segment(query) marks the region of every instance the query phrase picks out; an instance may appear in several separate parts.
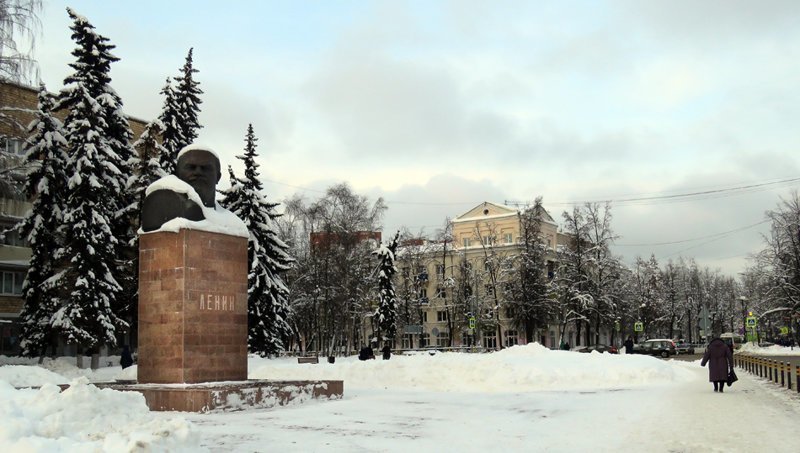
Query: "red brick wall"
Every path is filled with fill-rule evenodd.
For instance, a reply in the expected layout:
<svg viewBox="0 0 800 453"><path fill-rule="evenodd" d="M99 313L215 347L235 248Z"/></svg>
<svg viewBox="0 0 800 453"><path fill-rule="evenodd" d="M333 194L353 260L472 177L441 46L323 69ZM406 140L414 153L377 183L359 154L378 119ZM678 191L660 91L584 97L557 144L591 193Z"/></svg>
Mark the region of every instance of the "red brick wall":
<svg viewBox="0 0 800 453"><path fill-rule="evenodd" d="M0 135L14 136L23 138L27 135L26 128L34 118L38 103L38 89L2 80L0 84L0 108L4 114L12 118L0 119ZM141 120L128 117L129 122L135 140L140 136L147 124ZM63 121L66 116L66 111L60 111L55 115Z"/></svg>

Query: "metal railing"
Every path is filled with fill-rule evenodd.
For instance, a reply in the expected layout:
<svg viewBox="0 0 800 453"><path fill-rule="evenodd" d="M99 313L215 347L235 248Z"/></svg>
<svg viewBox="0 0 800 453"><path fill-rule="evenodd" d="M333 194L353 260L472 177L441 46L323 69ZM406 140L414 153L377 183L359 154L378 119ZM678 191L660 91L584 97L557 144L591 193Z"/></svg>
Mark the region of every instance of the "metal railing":
<svg viewBox="0 0 800 453"><path fill-rule="evenodd" d="M793 389L800 393L800 365L794 366L789 362L783 362L763 357L746 354L734 354L734 363L735 366L761 378L767 379L774 383L791 390Z"/></svg>

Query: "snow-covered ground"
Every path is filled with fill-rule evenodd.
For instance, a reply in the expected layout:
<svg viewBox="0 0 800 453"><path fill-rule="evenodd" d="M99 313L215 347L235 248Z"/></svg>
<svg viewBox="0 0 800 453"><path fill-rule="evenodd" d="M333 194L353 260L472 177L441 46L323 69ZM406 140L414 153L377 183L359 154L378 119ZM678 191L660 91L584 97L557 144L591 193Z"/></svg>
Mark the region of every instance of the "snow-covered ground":
<svg viewBox="0 0 800 453"><path fill-rule="evenodd" d="M800 356L800 347L795 346L793 348L774 345L767 347L760 347L752 343L744 343L738 351L738 352L751 354L779 356Z"/></svg>
<svg viewBox="0 0 800 453"><path fill-rule="evenodd" d="M635 450L651 452L730 452L785 451L800 443L800 432L796 428L800 415L800 396L739 371L740 380L722 394L715 393L699 363L632 355L585 354L549 350L534 343L489 354L446 353L393 356L391 360L358 361L354 358L337 358L336 363L298 364L295 359L249 359L249 377L261 379L344 379L346 396L341 400L308 402L300 405L261 410L205 414L147 412L142 395L97 389L87 381L107 381L135 374L135 367L121 371L118 365L94 371L76 368L73 359L48 360L40 367L33 361L1 358L0 372L0 451L264 451L421 452L460 451L605 452ZM54 384L69 382L74 386L60 394ZM15 389L15 387L41 385L41 389Z"/></svg>

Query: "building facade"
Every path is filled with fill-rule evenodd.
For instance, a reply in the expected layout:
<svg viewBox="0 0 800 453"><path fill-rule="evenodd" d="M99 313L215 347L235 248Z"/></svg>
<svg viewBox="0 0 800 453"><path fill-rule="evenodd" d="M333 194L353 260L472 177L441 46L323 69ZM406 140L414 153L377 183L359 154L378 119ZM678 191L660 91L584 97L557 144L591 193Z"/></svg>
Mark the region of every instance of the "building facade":
<svg viewBox="0 0 800 453"><path fill-rule="evenodd" d="M27 170L24 165L24 143L28 136L28 126L35 117L38 105L38 89L4 80L0 81L0 234L17 223L31 210L32 205L25 197L22 190ZM32 252L24 239L14 231L3 235L0 241L0 319L0 334L2 338L0 345L0 354L7 355L19 353L18 339L20 330L18 319L23 306L22 288ZM127 117L134 137L140 136L146 124L143 120ZM55 113L63 122L67 112L61 111Z"/></svg>
<svg viewBox="0 0 800 453"><path fill-rule="evenodd" d="M485 202L452 219L446 240L432 242L417 240L404 243L397 259L399 277L396 281L400 318L407 322L402 331L402 338L395 347L406 349L430 347L481 350L491 350L527 343L526 335L516 327L505 306L502 289L509 279L514 257L520 253L522 223L518 209L498 204ZM545 210L540 215L541 235L547 247L546 270L550 279L554 277L557 247L566 245L569 237L559 231L558 225ZM560 339L557 325L536 330L533 340L547 347L556 348ZM571 346L576 344L574 327L568 325L564 338Z"/></svg>

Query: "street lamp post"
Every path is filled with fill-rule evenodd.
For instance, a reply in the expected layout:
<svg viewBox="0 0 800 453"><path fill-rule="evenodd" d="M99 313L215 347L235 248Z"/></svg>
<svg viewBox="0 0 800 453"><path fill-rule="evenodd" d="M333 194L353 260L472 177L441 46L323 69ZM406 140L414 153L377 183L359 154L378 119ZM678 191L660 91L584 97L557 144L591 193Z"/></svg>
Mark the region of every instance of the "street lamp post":
<svg viewBox="0 0 800 453"><path fill-rule="evenodd" d="M747 310L746 306L747 298L746 296L740 296L739 299L741 303L742 314L743 328L743 332L747 341L749 342L751 340L747 338L747 326L746 322L747 314Z"/></svg>

